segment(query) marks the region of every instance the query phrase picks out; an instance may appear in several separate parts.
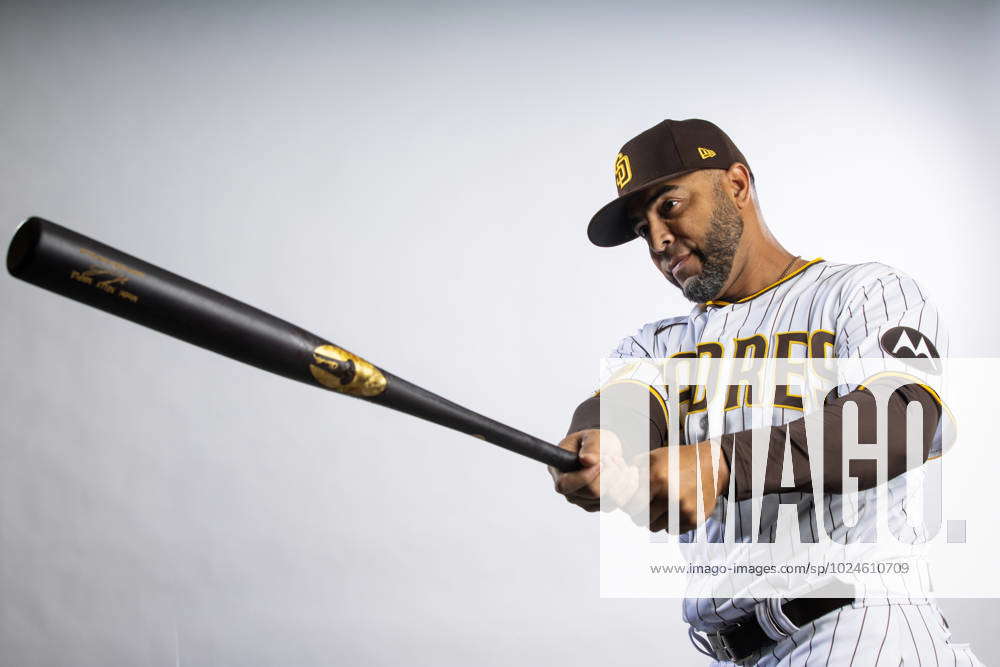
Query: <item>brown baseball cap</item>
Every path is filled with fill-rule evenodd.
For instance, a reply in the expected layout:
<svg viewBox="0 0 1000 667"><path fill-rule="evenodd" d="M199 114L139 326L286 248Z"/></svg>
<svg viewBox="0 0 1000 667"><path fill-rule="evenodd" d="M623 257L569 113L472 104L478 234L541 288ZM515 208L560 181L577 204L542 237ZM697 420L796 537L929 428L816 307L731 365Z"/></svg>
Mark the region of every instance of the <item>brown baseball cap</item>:
<svg viewBox="0 0 1000 667"><path fill-rule="evenodd" d="M628 206L650 186L685 173L701 169L727 169L737 161L750 168L745 158L728 136L713 123L701 119L673 120L667 119L626 142L615 158L614 173L619 196L599 210L589 223L588 236L591 242L602 247L616 246L636 238L632 222L626 214Z"/></svg>

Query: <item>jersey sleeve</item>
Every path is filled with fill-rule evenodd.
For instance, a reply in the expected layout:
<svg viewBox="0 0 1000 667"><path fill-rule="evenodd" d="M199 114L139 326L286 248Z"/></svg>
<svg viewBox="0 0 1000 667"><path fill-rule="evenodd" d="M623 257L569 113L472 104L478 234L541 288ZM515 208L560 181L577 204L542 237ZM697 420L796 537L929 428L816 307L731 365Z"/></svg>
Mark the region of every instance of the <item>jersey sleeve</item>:
<svg viewBox="0 0 1000 667"><path fill-rule="evenodd" d="M946 357L948 352L948 337L937 309L917 282L907 275L883 265L866 265L857 274L849 287L838 321L835 349L838 358L884 358L891 356L912 354L913 356ZM902 340L894 335L886 336L891 330L904 327L909 335ZM913 335L913 331L921 333L920 341Z"/></svg>
<svg viewBox="0 0 1000 667"><path fill-rule="evenodd" d="M663 354L657 345L657 332L661 330L665 320L647 324L640 328L635 334L622 338L602 361L598 393L607 389L610 385L628 382L641 384L662 398L662 392L655 387L661 383L658 364L643 361L647 359L655 359Z"/></svg>
<svg viewBox="0 0 1000 667"><path fill-rule="evenodd" d="M600 408L602 401L617 411L647 412L649 421L648 437L650 448L659 447L667 436L666 404L661 391L656 386L659 376L657 366L640 360L653 359L656 323L651 323L639 329L635 334L622 338L601 362L599 387L593 395L578 405L571 420L569 432L601 427Z"/></svg>
<svg viewBox="0 0 1000 667"><path fill-rule="evenodd" d="M836 357L843 359L859 359L861 375L869 379L888 374L908 376L897 369L911 367L915 370L911 378L927 390L943 409L945 419L939 420L938 431L930 451L930 458L940 455L944 447L944 431L951 433L954 425L950 414L941 399L939 382L941 365L940 359L947 356L949 347L948 334L937 309L924 290L914 279L881 263L861 266L848 289L838 320L835 341ZM888 359L896 359L900 362L890 362L895 370L886 372Z"/></svg>

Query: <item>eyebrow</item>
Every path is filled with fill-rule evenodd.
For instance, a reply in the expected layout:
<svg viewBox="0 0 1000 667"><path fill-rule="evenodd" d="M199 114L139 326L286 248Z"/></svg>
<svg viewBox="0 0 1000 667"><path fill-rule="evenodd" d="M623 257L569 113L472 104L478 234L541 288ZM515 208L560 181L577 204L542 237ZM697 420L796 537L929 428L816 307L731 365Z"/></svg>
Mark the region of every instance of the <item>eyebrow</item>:
<svg viewBox="0 0 1000 667"><path fill-rule="evenodd" d="M654 201L663 195L679 188L679 185L667 184L653 191L651 195L646 198L643 204L643 211L648 207L650 203Z"/></svg>
<svg viewBox="0 0 1000 667"><path fill-rule="evenodd" d="M667 184L653 190L652 193L642 200L642 205L636 209L640 216L639 218L634 220L633 226L638 225L643 219L642 214L648 207L651 203L663 195L679 188L680 186L673 184Z"/></svg>

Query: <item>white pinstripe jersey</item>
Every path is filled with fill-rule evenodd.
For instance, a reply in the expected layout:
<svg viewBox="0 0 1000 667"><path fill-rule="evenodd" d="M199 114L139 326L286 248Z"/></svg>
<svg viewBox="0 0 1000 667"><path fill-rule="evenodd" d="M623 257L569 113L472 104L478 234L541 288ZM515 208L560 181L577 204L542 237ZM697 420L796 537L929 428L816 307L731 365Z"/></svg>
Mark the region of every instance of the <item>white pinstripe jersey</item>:
<svg viewBox="0 0 1000 667"><path fill-rule="evenodd" d="M644 325L636 334L622 339L610 356L621 358L666 358L680 354L713 352L713 356L748 356L747 347L763 344L767 356L806 357L811 347L817 356L870 358L886 356L880 343L883 333L897 326L911 327L927 336L943 358L947 356L948 340L936 310L914 279L880 263L838 264L816 259L768 288L736 302L712 302L697 305L688 316L663 319ZM753 613L757 598L688 597L684 604L684 619L702 631L729 624ZM778 505L795 503L803 536L814 526L815 500L812 493L785 493L764 496L760 532L774 542ZM681 442L694 443L708 439L707 420L703 414L681 415ZM898 488L905 484L904 475L889 481L890 525L903 525L906 509ZM847 533L853 537L868 529L864 516L865 501L874 499L874 488L859 493L860 518L854 527L835 525L830 536ZM705 527L710 541L721 541L726 519L726 500L721 498ZM737 541L751 541L749 499L735 504ZM752 427L749 408L738 408L726 412L725 433L738 432ZM780 425L803 416L801 411L777 407L773 412L772 425ZM828 494L825 499L830 517L839 516L841 496ZM941 444L936 442L930 454L935 455ZM905 476L923 473L918 468Z"/></svg>

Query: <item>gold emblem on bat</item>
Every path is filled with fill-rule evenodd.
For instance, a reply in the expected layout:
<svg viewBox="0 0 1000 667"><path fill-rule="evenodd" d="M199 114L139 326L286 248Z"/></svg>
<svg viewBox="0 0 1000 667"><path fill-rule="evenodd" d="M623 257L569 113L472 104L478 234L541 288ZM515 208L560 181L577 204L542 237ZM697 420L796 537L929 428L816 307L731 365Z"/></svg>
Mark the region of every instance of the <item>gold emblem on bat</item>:
<svg viewBox="0 0 1000 667"><path fill-rule="evenodd" d="M329 389L354 396L373 397L383 392L388 384L385 376L373 365L361 358L343 349L333 345L322 345L313 350L313 362L309 366L311 374L318 383Z"/></svg>

